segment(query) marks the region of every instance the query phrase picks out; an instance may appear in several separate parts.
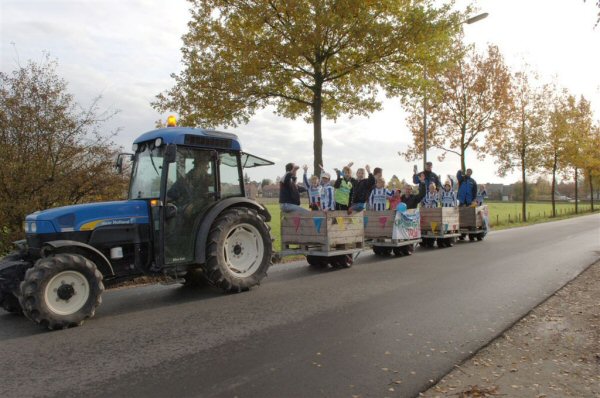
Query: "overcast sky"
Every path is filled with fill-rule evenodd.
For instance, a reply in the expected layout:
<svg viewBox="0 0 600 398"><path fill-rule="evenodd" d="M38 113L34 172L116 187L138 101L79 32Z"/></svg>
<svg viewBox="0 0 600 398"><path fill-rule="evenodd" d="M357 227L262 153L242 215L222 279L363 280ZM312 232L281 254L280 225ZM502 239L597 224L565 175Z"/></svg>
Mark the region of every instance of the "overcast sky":
<svg viewBox="0 0 600 398"><path fill-rule="evenodd" d="M187 31L189 2L182 0L157 1L148 0L0 0L0 71L9 72L30 59L41 60L45 51L59 62L59 74L68 81L70 91L79 103L85 105L98 95L102 95L101 108L121 110L106 126L107 131L121 129L115 142L127 149L138 135L154 128L155 120L167 118L152 109L150 103L158 93L172 86L171 73L180 71L181 36ZM482 0L473 2L481 12L489 12L489 18L465 27L466 40L483 50L489 42L497 44L513 71L526 62L548 82L554 80L577 95L583 95L592 102L596 120L600 118L600 26L594 30L597 12L594 0ZM422 165L421 161L408 163L397 155L397 151L406 149L411 139L398 100L384 100L384 109L368 117L323 122L325 168L330 170L351 161L357 166L367 165L383 167L386 179L395 174L402 178L410 178L413 164ZM289 161L312 165L312 125L275 116L269 109L256 114L250 123L228 130L239 135L244 150L277 162L275 166L253 169L249 174L253 179L273 178L283 173L283 165ZM480 182L516 182L518 173L503 179L497 177L493 157L480 162L473 156L467 156L467 166L474 168L474 177ZM431 152L428 157L434 161L434 171L444 175L456 172L460 165L459 158L451 154L440 164Z"/></svg>

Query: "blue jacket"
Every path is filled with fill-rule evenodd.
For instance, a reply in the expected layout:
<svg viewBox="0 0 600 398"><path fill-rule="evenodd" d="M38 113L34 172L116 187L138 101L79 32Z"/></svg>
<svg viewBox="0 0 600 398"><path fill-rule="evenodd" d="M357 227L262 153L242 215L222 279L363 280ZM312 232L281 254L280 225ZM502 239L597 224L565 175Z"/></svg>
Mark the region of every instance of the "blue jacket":
<svg viewBox="0 0 600 398"><path fill-rule="evenodd" d="M472 178L463 174L460 169L457 173L457 178L459 185L458 194L458 198L460 205L464 205L469 206L475 200L477 193L477 185L476 181Z"/></svg>
<svg viewBox="0 0 600 398"><path fill-rule="evenodd" d="M435 183L438 190L441 189L439 177L433 172L431 171L422 171L425 175L425 183L426 191L428 191L431 182ZM413 177L413 183L417 185L421 183L419 179L418 174L414 174Z"/></svg>

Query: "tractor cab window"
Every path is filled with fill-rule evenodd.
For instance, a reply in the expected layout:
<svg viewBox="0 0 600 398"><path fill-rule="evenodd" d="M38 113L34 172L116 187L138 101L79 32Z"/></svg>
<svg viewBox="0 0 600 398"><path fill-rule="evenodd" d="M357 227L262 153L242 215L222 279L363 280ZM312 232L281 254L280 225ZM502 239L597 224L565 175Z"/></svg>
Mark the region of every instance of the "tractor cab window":
<svg viewBox="0 0 600 398"><path fill-rule="evenodd" d="M153 143L141 143L135 155L129 194L129 199L143 199L158 198L160 195L160 187L163 158L163 148L155 148Z"/></svg>
<svg viewBox="0 0 600 398"><path fill-rule="evenodd" d="M233 153L221 153L219 166L220 176L220 196L223 198L242 195L240 170L238 166L238 156Z"/></svg>
<svg viewBox="0 0 600 398"><path fill-rule="evenodd" d="M167 198L174 202L190 202L194 198L200 196L204 197L215 192L215 177L214 162L210 151L179 147L177 153L177 158L175 163L169 166L167 182Z"/></svg>

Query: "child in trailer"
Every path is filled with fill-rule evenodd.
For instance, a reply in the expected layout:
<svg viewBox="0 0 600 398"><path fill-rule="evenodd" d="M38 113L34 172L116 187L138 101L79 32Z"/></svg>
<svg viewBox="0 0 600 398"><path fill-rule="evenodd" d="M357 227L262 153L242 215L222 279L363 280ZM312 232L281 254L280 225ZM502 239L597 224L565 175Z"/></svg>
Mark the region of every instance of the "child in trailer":
<svg viewBox="0 0 600 398"><path fill-rule="evenodd" d="M443 189L439 193L441 205L443 207L457 207L457 196L454 190L454 185L453 181L450 177L449 179L445 181Z"/></svg>
<svg viewBox="0 0 600 398"><path fill-rule="evenodd" d="M391 199L394 193L393 191L386 189L385 185L385 181L382 177L378 177L376 181L376 186L371 192L369 196L369 204L368 209L376 211L382 211L386 210L388 201Z"/></svg>
<svg viewBox="0 0 600 398"><path fill-rule="evenodd" d="M356 187L352 193L352 204L348 210L348 214L351 214L356 211L363 211L367 205L367 200L369 200L369 194L375 185L375 180L381 176L383 172L380 167L375 167L374 173L371 175L371 167L366 164L365 169L370 176L364 179L365 173L364 169L358 169L356 172L356 176L358 180ZM358 173L362 170L362 173Z"/></svg>
<svg viewBox="0 0 600 398"><path fill-rule="evenodd" d="M416 194L413 193L413 188L410 184L406 184L404 188L404 193L401 197L401 202L405 203L408 209L416 209L426 193L425 178L424 173L421 173L418 178L419 178L418 193Z"/></svg>
<svg viewBox="0 0 600 398"><path fill-rule="evenodd" d="M478 188L477 195L476 193L476 198L477 206L482 206L484 203L484 198L488 198L487 193L485 185L479 185Z"/></svg>
<svg viewBox="0 0 600 398"><path fill-rule="evenodd" d="M313 210L322 210L322 198L323 188L320 183L318 177L314 175L310 177L310 184L307 175L308 166L304 165L303 168L304 172L303 177L303 181L307 191L309 198L309 207Z"/></svg>
<svg viewBox="0 0 600 398"><path fill-rule="evenodd" d="M374 169L374 173L372 175L369 164L365 166L368 177L364 179L364 170L362 169L357 170L357 177L358 181L353 192L351 204L347 211L348 215L354 212L359 212L365 209L369 194L375 185L376 179L382 176L382 169L378 167Z"/></svg>
<svg viewBox="0 0 600 398"><path fill-rule="evenodd" d="M338 169L334 169L337 175L337 178L334 184L335 192L334 196L335 202L336 210L347 210L350 206L353 190L357 183L357 180L352 177L352 172L351 167L353 163L351 161L347 166L343 167L342 172Z"/></svg>
<svg viewBox="0 0 600 398"><path fill-rule="evenodd" d="M439 205L439 196L435 183L431 182L429 186L429 190L428 191L423 198L421 202L421 206L425 208L437 208Z"/></svg>
<svg viewBox="0 0 600 398"><path fill-rule="evenodd" d="M392 195L389 199L389 208L390 210L394 210L396 209L398 204L402 202L402 189L393 189L392 191Z"/></svg>
<svg viewBox="0 0 600 398"><path fill-rule="evenodd" d="M335 196L335 191L334 187L330 184L330 174L322 171L321 177L322 195L321 200L322 210L327 211L336 209L334 194Z"/></svg>

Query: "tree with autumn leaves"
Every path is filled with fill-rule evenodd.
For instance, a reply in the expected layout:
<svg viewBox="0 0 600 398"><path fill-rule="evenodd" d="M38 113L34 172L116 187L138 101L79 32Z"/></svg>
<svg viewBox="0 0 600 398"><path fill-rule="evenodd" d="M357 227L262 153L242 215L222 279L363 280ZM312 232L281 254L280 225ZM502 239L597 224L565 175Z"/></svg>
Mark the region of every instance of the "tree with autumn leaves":
<svg viewBox="0 0 600 398"><path fill-rule="evenodd" d="M81 107L67 91L67 84L56 72L57 63L46 56L41 62L31 61L9 73L0 72L0 157L2 163L0 177L0 254L8 250L12 241L23 237L21 226L26 215L39 210L89 201L112 200L124 196L128 179L115 173L113 165L118 148L111 141L112 135L105 135L102 131L102 126L114 113L99 111L98 98L87 108Z"/></svg>
<svg viewBox="0 0 600 398"><path fill-rule="evenodd" d="M536 76L528 71L519 71L512 75L510 87L510 110L505 115L505 128L491 130L488 135L487 142L487 152L495 156L495 162L498 166L498 175L504 177L510 171L519 170L521 175L521 192L527 192L527 175L534 172L541 170L542 151L545 140L545 135L547 126L549 86L536 87ZM527 222L527 195L522 195L522 220Z"/></svg>
<svg viewBox="0 0 600 398"><path fill-rule="evenodd" d="M404 104L408 112L407 121L413 136L413 143L404 154L408 161L419 158L423 151L423 105L427 106L428 146L441 150L440 162L449 153L459 156L462 171L466 169L465 155L468 149L472 150L480 157L484 157L487 151L486 143L483 139L486 133L500 134L507 126L506 120L511 111L512 102L511 93L511 75L498 48L490 44L485 54L480 54L472 47L465 47L461 42L455 46L455 53L465 55L459 57L454 64L437 74L428 74L427 79L431 82L429 91L418 93L405 99Z"/></svg>
<svg viewBox="0 0 600 398"><path fill-rule="evenodd" d="M291 118L302 117L313 126L314 169L317 173L322 162L322 117L334 120L341 115L365 115L381 108L376 94L383 88L399 93L415 84L421 72L418 65L435 64L437 59L443 59L459 29L459 21L464 18L460 13L451 11L450 5L437 6L431 0L383 0L375 1L353 0L300 0L291 2L280 0L192 0L192 14L188 33L183 36L183 72L173 75L176 85L157 97L154 107L161 112L174 111L179 113L181 125L198 126L234 125L247 122L257 109L272 107L278 115Z"/></svg>

